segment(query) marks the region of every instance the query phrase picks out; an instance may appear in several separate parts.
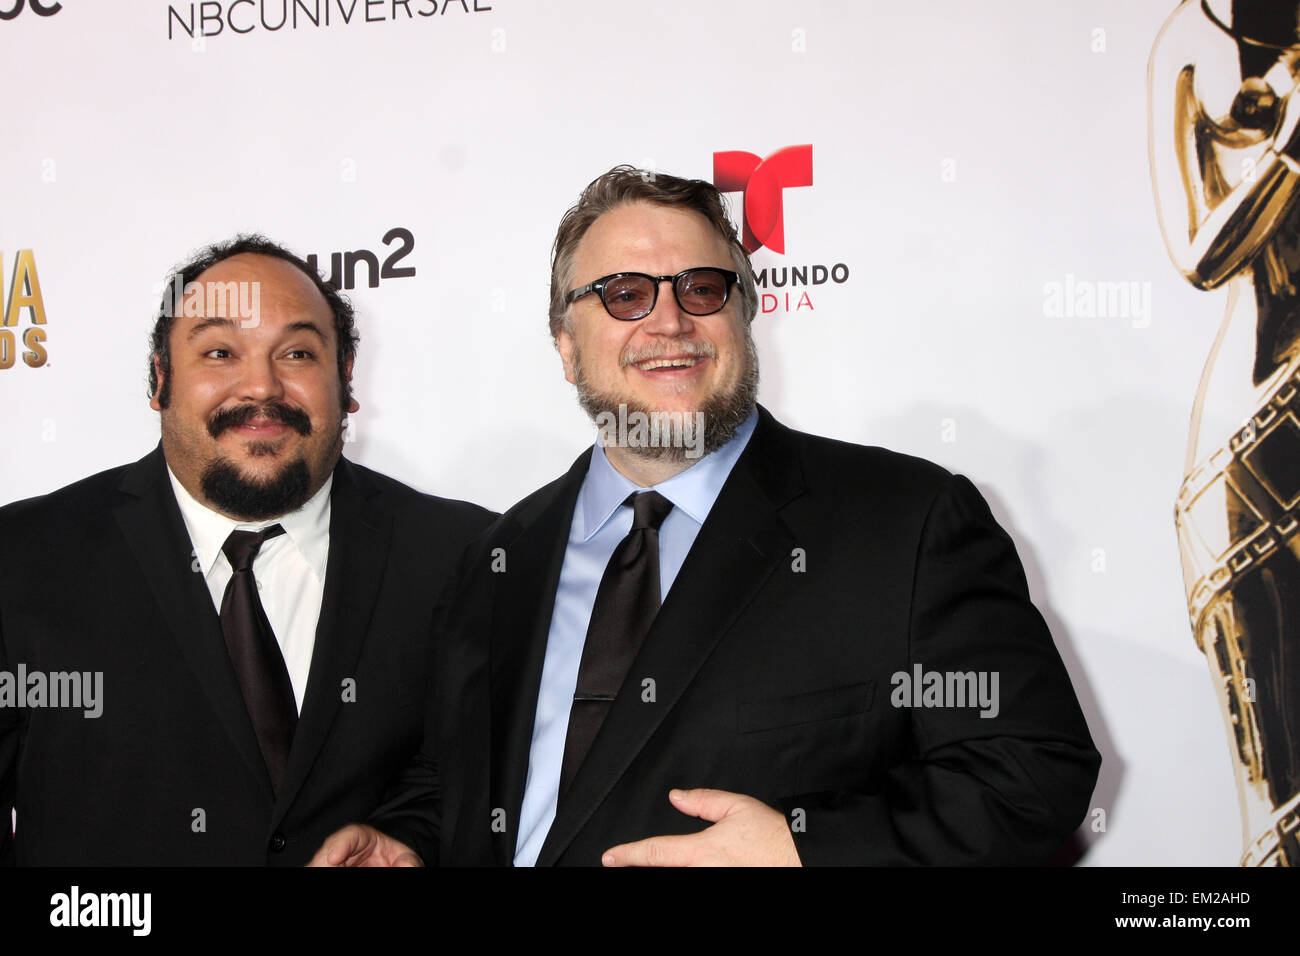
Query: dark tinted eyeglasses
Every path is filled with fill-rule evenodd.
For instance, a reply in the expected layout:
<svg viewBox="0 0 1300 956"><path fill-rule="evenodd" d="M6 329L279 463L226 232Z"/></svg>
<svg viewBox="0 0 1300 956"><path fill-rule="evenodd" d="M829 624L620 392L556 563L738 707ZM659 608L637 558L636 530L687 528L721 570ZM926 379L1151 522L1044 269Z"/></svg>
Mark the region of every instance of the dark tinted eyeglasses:
<svg viewBox="0 0 1300 956"><path fill-rule="evenodd" d="M599 294L607 312L617 320L637 320L649 315L656 306L660 282L671 281L676 302L686 313L697 316L706 316L720 311L727 303L731 286L740 280L737 272L715 268L692 268L671 276L655 276L632 272L609 275L569 292L565 301L571 303L593 291Z"/></svg>

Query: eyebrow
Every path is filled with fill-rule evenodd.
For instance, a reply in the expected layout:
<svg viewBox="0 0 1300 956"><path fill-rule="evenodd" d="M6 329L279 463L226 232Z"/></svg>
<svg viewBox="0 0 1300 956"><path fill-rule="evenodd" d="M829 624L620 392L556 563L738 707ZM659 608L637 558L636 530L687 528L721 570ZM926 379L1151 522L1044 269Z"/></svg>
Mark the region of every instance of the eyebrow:
<svg viewBox="0 0 1300 956"><path fill-rule="evenodd" d="M323 331L319 328L317 324L311 321L302 320L290 324L285 328L285 332L308 331L314 333L320 340L323 345L328 344L327 339Z"/></svg>
<svg viewBox="0 0 1300 956"><path fill-rule="evenodd" d="M207 328L218 326L232 328L234 327L234 323L231 319L222 317L210 317L202 320L192 327L187 336L187 341L191 341Z"/></svg>
<svg viewBox="0 0 1300 956"><path fill-rule="evenodd" d="M232 319L224 317L207 317L196 323L187 334L187 341L191 341L202 332L211 327L235 329L235 323ZM308 331L313 333L320 339L322 344L328 344L324 333L316 323L304 320L289 324L284 331L288 333L300 331Z"/></svg>

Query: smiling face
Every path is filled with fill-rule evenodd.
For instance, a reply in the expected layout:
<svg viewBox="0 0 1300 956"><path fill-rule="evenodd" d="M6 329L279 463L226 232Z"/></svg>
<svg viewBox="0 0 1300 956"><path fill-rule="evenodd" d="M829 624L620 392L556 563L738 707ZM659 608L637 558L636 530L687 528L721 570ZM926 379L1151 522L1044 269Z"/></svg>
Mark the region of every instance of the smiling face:
<svg viewBox="0 0 1300 956"><path fill-rule="evenodd" d="M725 443L753 407L757 383L757 361L750 332L742 316L741 295L734 287L723 310L707 316L694 316L679 307L670 283L661 283L654 311L640 320L622 321L610 317L596 292L578 299L571 307L568 327L559 329L556 339L568 381L578 386L580 401L594 420L602 411L617 415L620 403L633 412L705 413L705 453ZM727 243L704 216L690 209L631 201L604 213L592 224L574 250L571 289L618 272L642 272L653 276L673 275L690 268L711 267L727 270L734 268ZM606 449L614 463L624 450L647 458L681 457L681 448Z"/></svg>
<svg viewBox="0 0 1300 956"><path fill-rule="evenodd" d="M258 520L294 511L322 486L338 459L342 446L343 390L337 363L337 341L332 310L310 279L288 262L269 256L244 253L224 259L199 275L177 311L169 336L170 360L167 406L160 404L161 387L150 404L161 413L163 451L168 464L187 491L212 509L241 520ZM243 292L243 302L256 304L254 315L231 308L212 309L211 289ZM154 366L161 382L165 373L156 358ZM345 411L357 411L357 402L349 400Z"/></svg>

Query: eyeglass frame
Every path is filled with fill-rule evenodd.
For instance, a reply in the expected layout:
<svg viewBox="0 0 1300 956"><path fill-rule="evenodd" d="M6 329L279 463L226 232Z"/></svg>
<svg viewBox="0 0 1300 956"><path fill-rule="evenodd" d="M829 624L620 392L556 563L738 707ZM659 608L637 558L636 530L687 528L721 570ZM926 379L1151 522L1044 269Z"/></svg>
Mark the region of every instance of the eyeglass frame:
<svg viewBox="0 0 1300 956"><path fill-rule="evenodd" d="M601 277L592 282L566 293L566 304L572 304L578 299L593 292L597 292L608 315L618 321L638 321L651 315L657 306L660 284L666 281L672 284L674 298L680 308L689 315L700 317L716 314L724 309L730 300L730 291L733 285L739 284L741 278L738 272L718 267L691 267L671 276L655 276L638 272L620 272ZM703 313L691 312L679 298L676 282L688 273L710 271L722 275L727 281L723 295L723 301L717 309ZM622 317L613 314L605 298L605 286L610 281L628 276L650 279L654 288L650 308L642 316Z"/></svg>

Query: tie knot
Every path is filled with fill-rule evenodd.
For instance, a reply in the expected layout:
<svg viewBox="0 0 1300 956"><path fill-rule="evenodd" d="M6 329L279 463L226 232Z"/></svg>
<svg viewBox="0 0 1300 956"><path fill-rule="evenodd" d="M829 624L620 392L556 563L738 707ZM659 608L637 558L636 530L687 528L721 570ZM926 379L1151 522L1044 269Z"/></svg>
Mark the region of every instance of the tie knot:
<svg viewBox="0 0 1300 956"><path fill-rule="evenodd" d="M284 529L277 523L260 531L232 531L222 546L223 551L235 572L246 571L250 569L257 554L264 541L284 533Z"/></svg>
<svg viewBox="0 0 1300 956"><path fill-rule="evenodd" d="M634 512L632 530L652 529L657 531L673 507L673 503L655 491L634 493L623 503L632 505Z"/></svg>

